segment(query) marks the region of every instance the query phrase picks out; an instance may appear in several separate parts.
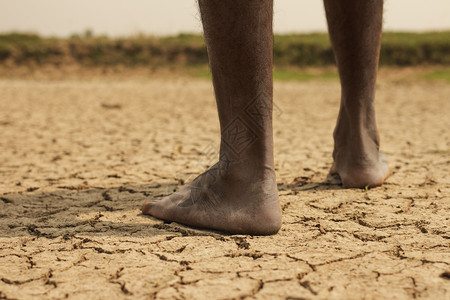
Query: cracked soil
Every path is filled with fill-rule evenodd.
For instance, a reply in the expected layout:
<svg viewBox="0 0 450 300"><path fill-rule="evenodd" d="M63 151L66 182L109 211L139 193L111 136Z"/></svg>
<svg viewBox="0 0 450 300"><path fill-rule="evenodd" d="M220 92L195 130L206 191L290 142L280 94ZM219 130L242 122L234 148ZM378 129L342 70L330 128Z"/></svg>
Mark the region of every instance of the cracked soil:
<svg viewBox="0 0 450 300"><path fill-rule="evenodd" d="M340 87L337 81L276 82L274 120L275 160L283 220L282 230L275 236L230 235L195 229L141 215L139 209L143 200L170 193L211 165L218 157L219 127L211 83L206 80L168 76L161 78L106 76L46 78L0 78L0 299L386 299L450 299L450 97L450 84L435 82L397 82L383 78L381 73L377 91L377 113L382 152L388 157L392 175L382 187L370 189L343 189L335 182L326 180L331 163L332 133L339 106Z"/></svg>

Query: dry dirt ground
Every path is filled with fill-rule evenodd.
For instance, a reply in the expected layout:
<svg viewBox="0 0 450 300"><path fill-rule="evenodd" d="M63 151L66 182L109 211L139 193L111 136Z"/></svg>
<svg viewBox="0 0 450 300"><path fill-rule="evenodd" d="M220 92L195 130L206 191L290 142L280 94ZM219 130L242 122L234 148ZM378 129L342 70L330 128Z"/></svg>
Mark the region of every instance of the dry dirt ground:
<svg viewBox="0 0 450 300"><path fill-rule="evenodd" d="M143 200L169 193L212 164L217 157L219 127L211 83L206 80L178 77L84 77L68 76L57 79L38 76L34 78L0 78L0 299L379 299L450 299L450 84L435 82L395 82L381 77L377 89L377 112L383 152L388 156L392 175L382 187L371 189L342 189L336 182L325 181L331 164L332 133L338 109L340 89L337 80L301 82L276 82L274 121L276 166L283 221L281 232L273 236L230 235L190 228L141 215L139 209Z"/></svg>

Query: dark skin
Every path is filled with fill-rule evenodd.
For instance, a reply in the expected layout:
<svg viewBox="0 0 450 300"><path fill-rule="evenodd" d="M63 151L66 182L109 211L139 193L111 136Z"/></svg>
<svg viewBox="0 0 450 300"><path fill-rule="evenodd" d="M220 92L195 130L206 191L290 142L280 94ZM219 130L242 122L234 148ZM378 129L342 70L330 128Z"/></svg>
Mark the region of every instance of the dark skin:
<svg viewBox="0 0 450 300"><path fill-rule="evenodd" d="M281 213L278 199L273 157L272 102L273 89L272 72L272 49L273 45L272 24L273 0L199 0L200 9L212 74L221 130L221 141L219 162L178 191L161 199L150 200L143 205L142 212L162 219L197 227L213 229L233 233L264 235L277 233L281 225ZM375 121L374 97L380 45L383 2L376 0L369 1L347 0L324 0L330 35L337 62L342 87L341 106L334 135L335 145L333 154L334 162L331 172L339 175L344 187L360 187L381 185L388 174L388 169L379 152L379 139Z"/></svg>
<svg viewBox="0 0 450 300"><path fill-rule="evenodd" d="M387 165L383 157L379 152L379 137L376 125L374 101L375 97L375 87L381 43L383 1L379 0L364 1L346 0L324 0L330 36L337 63L341 84L341 105L334 133L334 139L335 143L333 155L334 161L331 172L339 175L344 187L360 187L381 185L389 174Z"/></svg>

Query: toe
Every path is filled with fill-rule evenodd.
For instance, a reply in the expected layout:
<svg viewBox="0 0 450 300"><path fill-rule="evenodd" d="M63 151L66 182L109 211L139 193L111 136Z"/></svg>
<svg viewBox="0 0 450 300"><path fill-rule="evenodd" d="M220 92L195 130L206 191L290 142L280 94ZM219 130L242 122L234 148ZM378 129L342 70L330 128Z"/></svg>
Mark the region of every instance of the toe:
<svg viewBox="0 0 450 300"><path fill-rule="evenodd" d="M155 200L148 200L144 202L141 208L142 213L147 215L151 215L152 209L157 201Z"/></svg>

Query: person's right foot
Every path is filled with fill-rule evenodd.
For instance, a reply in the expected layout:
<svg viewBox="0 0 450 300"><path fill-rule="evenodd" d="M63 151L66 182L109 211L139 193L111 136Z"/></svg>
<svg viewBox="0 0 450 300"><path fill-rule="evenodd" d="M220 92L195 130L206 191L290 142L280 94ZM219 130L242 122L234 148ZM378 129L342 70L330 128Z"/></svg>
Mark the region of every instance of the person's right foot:
<svg viewBox="0 0 450 300"><path fill-rule="evenodd" d="M390 175L386 160L383 154L379 153L377 160L366 160L362 162L348 157L345 159L339 159L335 160L330 170L330 174L337 174L344 188L356 188L373 187L382 185L388 176Z"/></svg>
<svg viewBox="0 0 450 300"><path fill-rule="evenodd" d="M253 167L245 166L228 166L226 162L221 161L215 165L178 191L161 199L150 200L143 204L142 209L143 214L151 215L158 218L196 227L219 230L231 233L265 235L277 233L281 225L281 213L278 199L276 182L273 170L257 170Z"/></svg>
<svg viewBox="0 0 450 300"><path fill-rule="evenodd" d="M339 175L343 187L350 188L357 188L372 187L381 185L390 174L385 156L379 152L378 139L378 135L375 130L373 134L366 133L369 131L361 130L364 134L350 136L350 130L341 131L336 130L334 135L335 139L335 146L333 154L334 161L329 174L335 174Z"/></svg>

